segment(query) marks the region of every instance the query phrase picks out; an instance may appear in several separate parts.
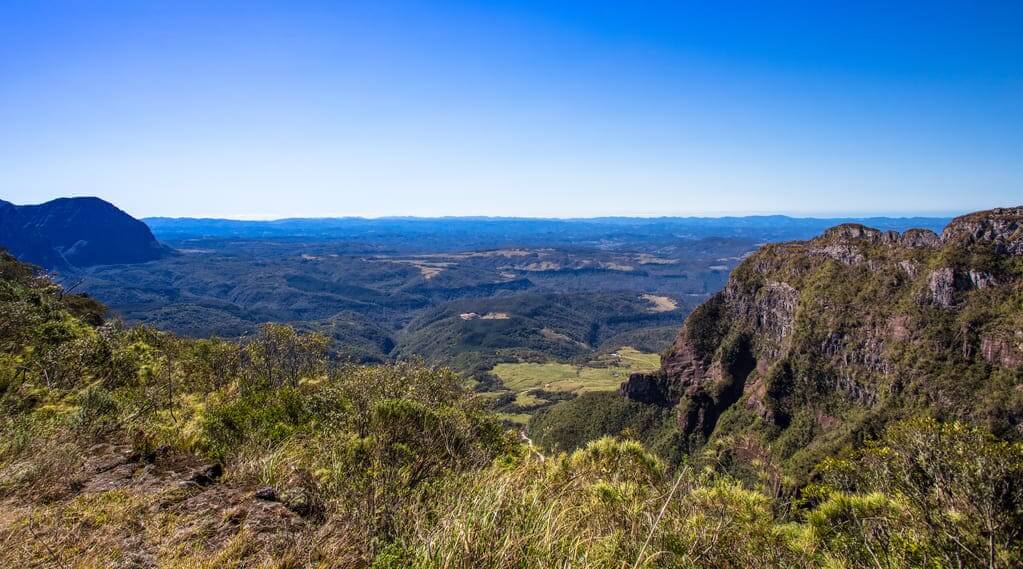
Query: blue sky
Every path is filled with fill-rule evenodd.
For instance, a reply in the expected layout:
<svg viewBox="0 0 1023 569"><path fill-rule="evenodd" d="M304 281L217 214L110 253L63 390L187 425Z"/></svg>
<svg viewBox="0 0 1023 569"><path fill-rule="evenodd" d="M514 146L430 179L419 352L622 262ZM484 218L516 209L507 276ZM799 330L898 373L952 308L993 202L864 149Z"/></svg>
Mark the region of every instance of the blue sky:
<svg viewBox="0 0 1023 569"><path fill-rule="evenodd" d="M969 2L653 2L373 1L357 2L134 2L10 0L0 6L0 199L30 204L65 195L98 195L137 215L252 217L363 215L471 215L558 216L786 213L799 215L953 213L1023 202L1023 2Z"/></svg>

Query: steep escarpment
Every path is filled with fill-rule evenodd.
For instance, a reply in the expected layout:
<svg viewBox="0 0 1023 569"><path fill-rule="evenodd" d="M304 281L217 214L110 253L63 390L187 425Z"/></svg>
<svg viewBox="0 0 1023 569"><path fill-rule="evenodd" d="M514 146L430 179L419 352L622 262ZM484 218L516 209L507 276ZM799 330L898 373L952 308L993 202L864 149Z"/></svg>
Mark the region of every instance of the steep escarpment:
<svg viewBox="0 0 1023 569"><path fill-rule="evenodd" d="M50 268L62 269L105 264L133 263L154 260L166 255L170 250L158 242L146 225L109 203L97 198L84 197L80 198L63 198L37 205L19 206L0 200L0 245L22 260Z"/></svg>
<svg viewBox="0 0 1023 569"><path fill-rule="evenodd" d="M630 399L677 409L678 424L691 450L709 442L740 439L798 470L807 470L822 457L871 434L893 419L923 412L943 418L963 418L979 423L1008 438L1020 438L1023 419L1023 208L1005 208L958 217L939 236L931 231L884 232L854 224L840 225L809 241L767 245L736 268L725 289L691 314L655 374L634 374L621 388Z"/></svg>

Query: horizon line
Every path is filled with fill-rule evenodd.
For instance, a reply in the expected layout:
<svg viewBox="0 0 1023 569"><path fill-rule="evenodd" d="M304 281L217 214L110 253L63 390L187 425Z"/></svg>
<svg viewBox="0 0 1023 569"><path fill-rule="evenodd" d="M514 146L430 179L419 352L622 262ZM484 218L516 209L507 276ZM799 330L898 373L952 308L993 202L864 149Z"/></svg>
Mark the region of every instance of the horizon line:
<svg viewBox="0 0 1023 569"><path fill-rule="evenodd" d="M173 216L157 215L141 216L137 219L144 220L262 222L353 220L370 221L395 221L399 220L418 221L444 220L509 221L590 221L613 220L701 220L759 218L783 218L797 220L858 220L881 219L949 219L982 210L965 210L956 212L933 212L837 213L807 214L777 213L705 212L687 214L641 214L574 216L469 215L348 215L314 216L291 215L282 217L272 215L246 214L223 216L208 215L190 216Z"/></svg>
<svg viewBox="0 0 1023 569"><path fill-rule="evenodd" d="M567 221L603 220L712 219L782 217L790 219L819 220L865 219L950 219L962 215L1004 207L1022 207L1018 205L990 205L992 206L955 209L901 211L897 210L879 211L856 210L842 211L806 211L708 210L665 212L631 212L588 215L500 215L463 213L449 214L383 214L364 212L329 215L306 215L299 213L249 213L178 215L142 215L126 212L138 219L205 220L258 222L272 222L302 220L431 220L451 219L496 220L534 220ZM59 197L33 204L16 204L0 198L0 202L5 202L19 207L40 205L59 200L93 199L103 201L125 211L120 205L95 195L72 195Z"/></svg>

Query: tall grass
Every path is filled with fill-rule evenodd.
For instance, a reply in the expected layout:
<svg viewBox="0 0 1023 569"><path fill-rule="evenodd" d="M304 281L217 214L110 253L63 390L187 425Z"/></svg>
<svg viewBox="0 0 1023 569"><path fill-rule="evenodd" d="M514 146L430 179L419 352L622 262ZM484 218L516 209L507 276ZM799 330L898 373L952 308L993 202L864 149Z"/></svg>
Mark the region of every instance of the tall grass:
<svg viewBox="0 0 1023 569"><path fill-rule="evenodd" d="M400 566L453 568L558 567L569 568L779 566L805 566L799 552L790 546L774 518L767 497L744 489L734 483L694 474L688 468L670 477L662 464L639 445L607 438L595 441L582 450L541 461L527 455L509 464L500 464L452 482L444 496L427 511L409 517L395 546L380 556L382 566Z"/></svg>

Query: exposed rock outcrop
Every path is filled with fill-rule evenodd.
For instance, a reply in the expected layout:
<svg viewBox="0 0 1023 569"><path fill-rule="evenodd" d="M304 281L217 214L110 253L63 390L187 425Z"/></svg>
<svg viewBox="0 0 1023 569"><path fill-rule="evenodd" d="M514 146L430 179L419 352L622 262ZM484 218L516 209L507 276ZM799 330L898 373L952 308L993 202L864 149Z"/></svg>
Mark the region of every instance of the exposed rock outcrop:
<svg viewBox="0 0 1023 569"><path fill-rule="evenodd" d="M1010 208L999 208L988 211L975 213L956 218L943 230L942 239L945 243L952 243L962 246L980 243L992 245L996 254L1023 255L1023 206Z"/></svg>
<svg viewBox="0 0 1023 569"><path fill-rule="evenodd" d="M992 364L1008 368L1018 368L1023 367L1023 331L1017 329L1011 337L992 338L986 337L981 339L980 348L981 354L986 361Z"/></svg>
<svg viewBox="0 0 1023 569"><path fill-rule="evenodd" d="M934 270L930 273L927 287L928 287L930 302L937 306L944 308L949 308L953 306L955 298L956 291L961 289L964 285L963 279L957 279L955 272L951 267L943 267Z"/></svg>
<svg viewBox="0 0 1023 569"><path fill-rule="evenodd" d="M904 232L901 237L901 244L906 247L913 248L937 248L941 246L941 240L937 234L929 230L923 229L911 229Z"/></svg>

